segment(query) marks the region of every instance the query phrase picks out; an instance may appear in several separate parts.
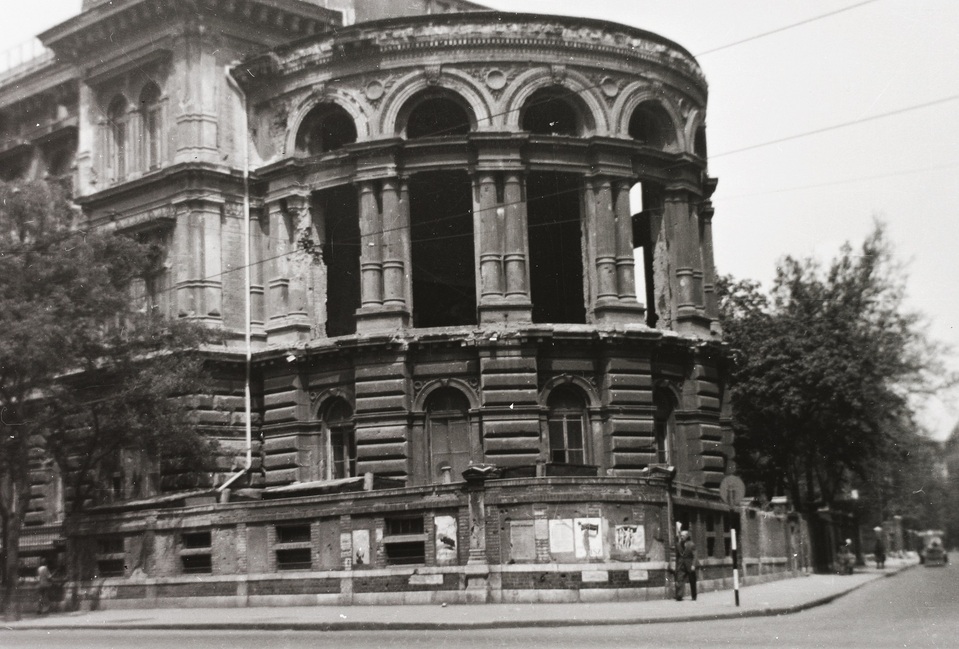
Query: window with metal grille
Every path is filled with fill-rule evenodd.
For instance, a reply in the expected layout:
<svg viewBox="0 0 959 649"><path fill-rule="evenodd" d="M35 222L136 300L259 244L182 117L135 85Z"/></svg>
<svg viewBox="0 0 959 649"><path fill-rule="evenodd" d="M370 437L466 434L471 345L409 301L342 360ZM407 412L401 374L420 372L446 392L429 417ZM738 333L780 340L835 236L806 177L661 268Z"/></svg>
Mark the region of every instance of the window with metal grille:
<svg viewBox="0 0 959 649"><path fill-rule="evenodd" d="M587 423L586 416L585 400L578 389L568 386L560 386L553 390L548 400L549 413L547 418L549 438L549 461L555 463L586 464L585 432Z"/></svg>
<svg viewBox="0 0 959 649"><path fill-rule="evenodd" d="M384 519L385 532L382 540L387 564L394 565L421 564L425 563L426 534L424 532L424 521L422 516L418 517L398 517Z"/></svg>
<svg viewBox="0 0 959 649"><path fill-rule="evenodd" d="M185 532L180 535L179 553L182 573L187 574L209 574L213 572L212 556L211 552L212 542L212 534L210 530L203 531Z"/></svg>
<svg viewBox="0 0 959 649"><path fill-rule="evenodd" d="M276 526L277 543L283 544L292 543L309 543L311 540L311 532L309 524L300 524L296 525L280 525Z"/></svg>
<svg viewBox="0 0 959 649"><path fill-rule="evenodd" d="M310 548L290 548L276 550L277 570L308 570L312 569L312 553Z"/></svg>
<svg viewBox="0 0 959 649"><path fill-rule="evenodd" d="M277 525L275 529L276 533L275 542L275 557L278 570L311 570L313 566L312 559L312 536L310 523L298 524Z"/></svg>

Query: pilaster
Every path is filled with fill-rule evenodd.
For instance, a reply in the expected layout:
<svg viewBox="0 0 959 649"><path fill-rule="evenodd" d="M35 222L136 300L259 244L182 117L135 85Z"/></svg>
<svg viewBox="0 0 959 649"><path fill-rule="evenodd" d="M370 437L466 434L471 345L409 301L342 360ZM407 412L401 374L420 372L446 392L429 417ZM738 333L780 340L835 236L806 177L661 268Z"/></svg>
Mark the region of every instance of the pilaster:
<svg viewBox="0 0 959 649"><path fill-rule="evenodd" d="M179 317L190 317L219 324L222 320L222 266L221 253L222 203L211 199L183 201L175 205L176 221L174 228L172 257L174 261L176 294L176 312Z"/></svg>

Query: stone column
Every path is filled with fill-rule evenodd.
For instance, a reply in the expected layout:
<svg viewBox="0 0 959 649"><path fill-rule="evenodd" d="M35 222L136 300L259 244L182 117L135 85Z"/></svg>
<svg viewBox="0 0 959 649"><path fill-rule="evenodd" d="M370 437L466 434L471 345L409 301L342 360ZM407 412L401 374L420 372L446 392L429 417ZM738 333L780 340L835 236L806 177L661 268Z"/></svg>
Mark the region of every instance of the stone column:
<svg viewBox="0 0 959 649"><path fill-rule="evenodd" d="M613 181L605 176L587 180L586 206L590 239L589 251L594 271L595 285L592 308L597 322L642 324L643 320L643 308L636 299L635 278L632 245L632 223L629 206L629 184L624 181Z"/></svg>
<svg viewBox="0 0 959 649"><path fill-rule="evenodd" d="M383 305L382 277L382 261L381 240L382 222L374 182L365 180L359 184L359 199L360 259L362 279L361 288L361 309L374 309Z"/></svg>
<svg viewBox="0 0 959 649"><path fill-rule="evenodd" d="M685 333L708 334L708 322L703 315L702 273L698 218L690 192L684 188L671 187L666 189L664 214L665 224L671 241L670 250L670 261L673 268L671 275L674 286L673 290L675 314L674 323L676 330Z"/></svg>
<svg viewBox="0 0 959 649"><path fill-rule="evenodd" d="M474 181L474 219L479 261L479 311L481 324L531 323L531 303L529 295L527 217L522 178L518 171L505 172L481 171Z"/></svg>
<svg viewBox="0 0 959 649"><path fill-rule="evenodd" d="M406 287L406 276L410 257L409 232L409 206L401 181L395 177L383 180L382 198L383 208L382 220L383 224L384 257L383 262L384 306L397 310L409 310Z"/></svg>
<svg viewBox="0 0 959 649"><path fill-rule="evenodd" d="M705 316L709 319L711 332L717 335L722 335L722 330L719 321L718 297L716 291L716 273L714 257L712 230L712 219L715 211L710 200L706 200L702 204L700 209L701 251L704 274L704 281L703 288L705 304Z"/></svg>
<svg viewBox="0 0 959 649"><path fill-rule="evenodd" d="M395 177L378 180L360 182L360 218L362 283L361 288L361 307L357 314L357 331L361 333L377 331L394 331L405 327L409 324L411 304L411 262L410 221L408 192L405 181Z"/></svg>
<svg viewBox="0 0 959 649"><path fill-rule="evenodd" d="M616 227L612 199L612 187L608 178L599 177L587 180L587 191L586 204L593 244L593 253L596 277L595 307L598 312L604 302L618 300L616 260Z"/></svg>
<svg viewBox="0 0 959 649"><path fill-rule="evenodd" d="M624 180L620 180L614 183L614 201L616 232L616 265L618 277L618 291L620 299L626 302L625 306L637 301L633 248L632 217L630 207L630 183Z"/></svg>
<svg viewBox="0 0 959 649"><path fill-rule="evenodd" d="M528 237L527 213L522 176L517 172L506 172L504 182L504 195L506 219L505 266L506 282L506 295L509 300L524 305L528 311L531 307L529 291L528 246Z"/></svg>
<svg viewBox="0 0 959 649"><path fill-rule="evenodd" d="M479 224L476 239L479 243L480 309L504 296L503 257L502 243L503 239L502 229L505 218L504 208L497 205L497 191L494 174L490 172L481 172L474 178L474 224Z"/></svg>

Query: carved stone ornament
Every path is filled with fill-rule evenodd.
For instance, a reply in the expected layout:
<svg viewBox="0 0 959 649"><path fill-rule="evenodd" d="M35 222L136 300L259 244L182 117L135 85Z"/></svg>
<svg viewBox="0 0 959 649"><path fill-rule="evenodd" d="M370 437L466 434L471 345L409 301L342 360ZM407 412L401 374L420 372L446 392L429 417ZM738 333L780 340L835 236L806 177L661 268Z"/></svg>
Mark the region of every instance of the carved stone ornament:
<svg viewBox="0 0 959 649"><path fill-rule="evenodd" d="M365 97L370 101L376 101L382 98L385 93L385 88L383 83L378 80L372 80L365 86L364 93Z"/></svg>
<svg viewBox="0 0 959 649"><path fill-rule="evenodd" d="M552 79L555 84L561 84L566 79L567 75L567 69L565 65L561 64L551 64L551 73Z"/></svg>
<svg viewBox="0 0 959 649"><path fill-rule="evenodd" d="M425 77L428 84L434 86L439 84L441 73L441 65L430 65L425 67L424 72Z"/></svg>
<svg viewBox="0 0 959 649"><path fill-rule="evenodd" d="M503 89L507 83L507 76L501 69L491 69L485 76L485 83L491 90L498 91Z"/></svg>

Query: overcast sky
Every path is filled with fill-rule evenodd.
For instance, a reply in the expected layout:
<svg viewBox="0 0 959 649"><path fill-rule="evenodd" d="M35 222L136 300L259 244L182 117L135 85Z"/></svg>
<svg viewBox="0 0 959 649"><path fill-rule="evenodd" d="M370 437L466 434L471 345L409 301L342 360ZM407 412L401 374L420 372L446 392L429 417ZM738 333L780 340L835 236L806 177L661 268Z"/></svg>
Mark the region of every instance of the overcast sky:
<svg viewBox="0 0 959 649"><path fill-rule="evenodd" d="M604 0L600 2L557 0L485 0L485 4L497 9L587 16L619 22L662 34L697 55L710 86L707 126L711 175L719 177L714 228L718 271L761 281L768 287L782 255L832 257L844 241L861 242L879 218L885 222L900 259L907 262L909 303L928 316L931 336L959 348L959 181L959 3L954 0L793 0ZM0 26L0 42L13 45L79 12L80 0L41 0L8 6ZM922 421L935 438L945 438L959 419L957 396L927 402ZM744 151L737 150L852 122L857 123ZM959 371L959 349L949 358L952 368ZM797 27L775 31L808 20Z"/></svg>

